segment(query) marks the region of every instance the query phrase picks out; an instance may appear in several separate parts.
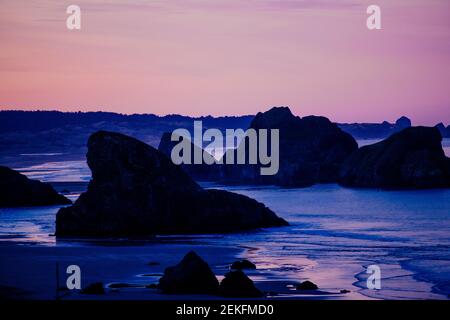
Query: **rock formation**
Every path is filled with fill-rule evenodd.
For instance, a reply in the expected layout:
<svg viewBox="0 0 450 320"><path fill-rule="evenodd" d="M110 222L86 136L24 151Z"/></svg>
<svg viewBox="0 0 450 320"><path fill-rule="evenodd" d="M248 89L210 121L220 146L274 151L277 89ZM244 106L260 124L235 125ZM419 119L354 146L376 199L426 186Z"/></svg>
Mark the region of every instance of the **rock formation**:
<svg viewBox="0 0 450 320"><path fill-rule="evenodd" d="M237 270L226 273L224 278L220 284L220 295L227 297L262 297L263 293L258 289L255 286L252 280L245 275L245 273L240 270Z"/></svg>
<svg viewBox="0 0 450 320"><path fill-rule="evenodd" d="M16 171L0 165L0 207L18 207L35 206L62 205L71 204L71 201L62 195L57 193L50 184L45 183L35 180L30 179Z"/></svg>
<svg viewBox="0 0 450 320"><path fill-rule="evenodd" d="M287 107L275 107L266 112L257 114L251 123L249 129L279 129L279 169L276 175L261 175L262 164L249 164L249 147L247 138L243 139L237 149L227 151L222 159L221 164L205 165L181 165L196 181L211 181L228 184L269 184L287 187L298 187L307 186L317 183L337 182L338 178L339 168L346 157L357 148L357 143L350 135L344 132L335 124L324 117L310 116L302 118L294 116ZM159 149L169 156L175 143L170 141L170 134L166 134L162 137ZM246 157L245 164L236 164L238 150L245 152ZM235 163L230 163L226 158L231 153ZM258 144L255 151L259 153ZM193 146L193 149L201 147Z"/></svg>
<svg viewBox="0 0 450 320"><path fill-rule="evenodd" d="M256 130L263 129L279 129L279 170L277 174L264 176L260 174L260 165L225 165L223 177L226 181L231 183L272 184L285 187L301 187L319 183L335 182L338 180L339 168L347 156L357 149L357 143L351 136L340 129L325 117L309 116L302 118L293 115L288 107L275 107L266 112L257 114L249 127ZM248 148L248 143L241 143L238 148ZM235 149L227 152L237 152Z"/></svg>
<svg viewBox="0 0 450 320"><path fill-rule="evenodd" d="M234 270L251 269L256 269L256 265L250 261L246 259L244 259L242 260L233 262L230 267L230 269Z"/></svg>
<svg viewBox="0 0 450 320"><path fill-rule="evenodd" d="M87 161L92 173L92 179L86 192L82 194L72 206L59 210L56 219L56 236L86 236L90 237L119 236L142 236L154 234L199 233L213 233L234 232L267 227L288 225L286 221L278 217L269 209L262 204L245 196L220 190L205 190L195 183L180 167L175 165L162 153L138 140L121 134L103 131L99 131L89 138L88 145Z"/></svg>
<svg viewBox="0 0 450 320"><path fill-rule="evenodd" d="M442 122L435 126L440 132L443 138L450 138L450 126L449 124L446 128Z"/></svg>
<svg viewBox="0 0 450 320"><path fill-rule="evenodd" d="M353 153L343 164L340 171L340 183L345 186L358 187L403 188L429 188L450 187L450 159L446 157L441 145L442 136L437 128L423 127L411 127L403 130L378 143L362 147Z"/></svg>
<svg viewBox="0 0 450 320"><path fill-rule="evenodd" d="M411 127L412 123L410 119L405 116L403 116L396 120L395 125L397 127L400 129L402 129L406 128Z"/></svg>
<svg viewBox="0 0 450 320"><path fill-rule="evenodd" d="M318 286L312 282L308 280L306 280L297 285L296 288L298 290L318 290Z"/></svg>
<svg viewBox="0 0 450 320"><path fill-rule="evenodd" d="M214 274L206 262L193 251L190 251L181 261L180 263L175 266L166 268L163 277L160 278L158 287L163 293L172 294L217 294L219 287L219 283Z"/></svg>

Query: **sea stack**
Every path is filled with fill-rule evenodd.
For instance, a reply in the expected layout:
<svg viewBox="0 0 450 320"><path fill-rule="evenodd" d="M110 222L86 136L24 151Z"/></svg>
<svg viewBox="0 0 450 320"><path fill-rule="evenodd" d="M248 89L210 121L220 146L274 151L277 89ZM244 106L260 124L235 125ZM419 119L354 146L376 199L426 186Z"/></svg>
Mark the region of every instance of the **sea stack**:
<svg viewBox="0 0 450 320"><path fill-rule="evenodd" d="M353 153L343 164L340 171L340 183L345 186L356 187L399 188L445 188L450 187L450 159L446 157L441 145L442 137L438 129L429 127L410 127L392 135L386 139L375 144L362 147Z"/></svg>
<svg viewBox="0 0 450 320"><path fill-rule="evenodd" d="M288 107L275 107L265 112L257 114L251 123L250 128L257 130L262 129L279 129L279 171L274 175L268 175L264 176L260 174L260 165L231 165L224 166L224 172L223 176L226 181L231 183L270 184L286 187L302 187L320 183L338 182L340 164L357 148L357 143L351 135L343 131L335 124L325 117L313 116L307 116L302 118L293 115ZM241 143L238 148L248 148L248 143ZM235 149L227 152L237 152Z"/></svg>
<svg viewBox="0 0 450 320"><path fill-rule="evenodd" d="M56 192L50 184L45 183L35 180L30 179L16 171L4 166L0 166L0 208L9 207L25 207L38 206L61 205L71 204L71 201L62 195Z"/></svg>
<svg viewBox="0 0 450 320"><path fill-rule="evenodd" d="M260 228L282 226L288 223L262 204L246 196L219 190L204 190L185 173L181 167L174 165L166 155L152 147L140 141L122 134L104 131L100 131L91 135L88 141L87 163L92 172L92 178L86 192L82 194L72 206L59 210L56 219L56 235L60 237L67 236L105 237L112 236L143 236L155 234L198 233L214 233L235 232Z"/></svg>

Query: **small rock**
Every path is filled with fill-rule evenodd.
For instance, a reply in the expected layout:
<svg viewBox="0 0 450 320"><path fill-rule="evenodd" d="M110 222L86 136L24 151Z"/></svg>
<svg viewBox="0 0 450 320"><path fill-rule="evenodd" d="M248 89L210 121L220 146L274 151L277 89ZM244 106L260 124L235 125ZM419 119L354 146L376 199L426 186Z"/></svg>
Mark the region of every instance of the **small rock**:
<svg viewBox="0 0 450 320"><path fill-rule="evenodd" d="M341 292L339 293L345 294L350 292L350 290L343 289L339 291Z"/></svg>
<svg viewBox="0 0 450 320"><path fill-rule="evenodd" d="M102 282L97 282L89 285L83 289L82 289L80 293L85 294L97 294L95 295L105 294L105 291Z"/></svg>
<svg viewBox="0 0 450 320"><path fill-rule="evenodd" d="M258 289L254 285L253 281L249 278L240 270L235 270L237 271L232 271L225 274L225 278L221 281L220 286L220 292L222 296L229 297L262 297L263 293Z"/></svg>
<svg viewBox="0 0 450 320"><path fill-rule="evenodd" d="M219 283L214 274L207 263L193 251L190 251L182 260L180 263L175 266L169 267L165 269L163 277L160 278L158 287L163 293L174 294L182 294L186 293L191 294L212 294L217 292L219 287Z"/></svg>
<svg viewBox="0 0 450 320"><path fill-rule="evenodd" d="M249 261L249 260L244 259L240 261L236 261L231 264L230 269L239 269L237 270L244 269L256 269L256 265Z"/></svg>
<svg viewBox="0 0 450 320"><path fill-rule="evenodd" d="M310 281L304 281L296 286L297 290L317 290L318 288L318 286L312 282Z"/></svg>
<svg viewBox="0 0 450 320"><path fill-rule="evenodd" d="M55 189L50 184L41 182L37 180L32 180L16 171L4 166L0 166L0 208L9 207L14 207L60 205L65 205L73 203L68 199L55 191Z"/></svg>

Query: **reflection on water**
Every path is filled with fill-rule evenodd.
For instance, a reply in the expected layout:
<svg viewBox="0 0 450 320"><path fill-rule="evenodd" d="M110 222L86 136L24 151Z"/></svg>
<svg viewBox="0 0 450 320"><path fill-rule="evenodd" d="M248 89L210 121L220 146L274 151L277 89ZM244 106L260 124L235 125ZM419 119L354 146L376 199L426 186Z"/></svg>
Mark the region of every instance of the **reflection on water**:
<svg viewBox="0 0 450 320"><path fill-rule="evenodd" d="M258 252L263 260L271 257L285 259L290 257L294 261L299 257L306 257L318 263L314 270L320 269L326 272L321 274L334 273L333 279L339 278L338 274L346 269L364 271L361 267L373 264L382 265L383 279L397 279L385 281L382 295L392 294L391 299L401 295L412 298L417 296L431 298L436 296L429 295L430 285L425 283L417 284L413 278L429 281L435 283L434 291L446 294L450 293L450 201L450 190L398 191L363 190L347 189L333 184L301 189L253 188L232 187L227 189L247 195L261 201L291 223L290 227L261 233L242 239L241 243L261 248ZM365 274L359 274L357 280L365 279ZM367 290L366 294L376 296L375 292ZM311 271L310 275L314 279L315 273Z"/></svg>
<svg viewBox="0 0 450 320"><path fill-rule="evenodd" d="M24 174L31 179L35 179L47 182L65 182L88 181L90 180L91 174L90 170L87 165L85 160L81 160L77 161L61 161L47 162L42 164L21 168L14 168Z"/></svg>

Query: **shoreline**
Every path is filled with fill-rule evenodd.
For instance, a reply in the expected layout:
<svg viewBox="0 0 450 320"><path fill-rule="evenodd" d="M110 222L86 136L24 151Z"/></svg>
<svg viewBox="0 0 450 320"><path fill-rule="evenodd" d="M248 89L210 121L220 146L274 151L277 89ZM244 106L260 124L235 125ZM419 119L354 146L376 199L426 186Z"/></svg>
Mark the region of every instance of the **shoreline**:
<svg viewBox="0 0 450 320"><path fill-rule="evenodd" d="M158 290L144 287L150 284L156 284L166 267L177 264L188 251L194 250L209 264L219 281L228 270L231 263L242 258L249 258L249 253L256 248L229 246L221 246L213 244L184 241L178 242L158 242L139 245L128 242L121 241L102 245L73 243L66 245L22 245L18 243L0 242L0 258L2 262L0 277L0 292L3 298L47 300L56 300L56 263L59 263L60 286L64 284L65 268L71 264L79 264L82 274L82 288L94 282L103 282L106 290L106 295L84 295L76 291L61 291L58 299L71 300L174 300L180 299L195 300L201 299L218 300L224 299L218 296L196 295L174 295L160 294ZM287 272L273 271L270 264L261 264L256 258L257 269L244 271L254 281L256 286L269 294L261 300L286 299L362 299L353 291L348 294L341 294L338 289L326 289L303 293L294 289L294 285L301 280ZM8 287L12 294L8 295Z"/></svg>
<svg viewBox="0 0 450 320"><path fill-rule="evenodd" d="M106 289L107 295L82 295L78 291L61 293L60 299L77 300L175 300L179 299L194 300L202 299L213 300L223 299L222 297L201 295L167 295L144 286L157 283L166 267L177 264L188 251L195 250L209 265L220 282L231 263L240 259L248 259L257 265L257 270L244 270L259 289L269 293L263 300L317 299L347 299L356 300L379 299L446 299L445 293L435 291L436 284L420 277L420 274L409 270L404 266L389 267L383 264L383 291L368 290L365 286L367 276L364 271L357 272L362 266L357 262L344 265L334 261L317 260L308 255L292 257L295 263L288 257L276 257L264 255L262 247L230 244L222 245L213 240L220 235L205 235L198 237L173 236L145 241L137 240L119 240L69 241L65 240L50 244L25 243L18 241L0 241L0 258L2 262L0 276L0 298L21 299L52 300L56 299L56 262L60 267L60 285L64 283L66 267L71 264L78 264L82 271L82 287L97 282L102 282ZM415 291L398 290L389 286L389 280L403 278L412 280L417 284ZM295 284L309 279L319 285L319 291L302 293L294 289ZM350 290L345 294L340 293L341 289ZM108 288L112 285L120 288Z"/></svg>

